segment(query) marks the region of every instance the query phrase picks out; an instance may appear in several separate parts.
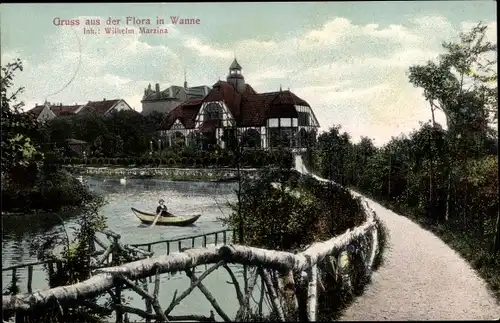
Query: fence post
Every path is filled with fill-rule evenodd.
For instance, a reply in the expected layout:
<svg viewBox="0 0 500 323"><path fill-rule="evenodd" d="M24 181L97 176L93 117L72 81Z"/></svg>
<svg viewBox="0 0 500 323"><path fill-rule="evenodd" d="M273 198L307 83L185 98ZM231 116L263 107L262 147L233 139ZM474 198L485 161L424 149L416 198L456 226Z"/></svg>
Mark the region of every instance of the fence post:
<svg viewBox="0 0 500 323"><path fill-rule="evenodd" d="M33 270L33 266L31 265L29 266L28 267L28 276L27 287L28 293L32 293L32 288Z"/></svg>
<svg viewBox="0 0 500 323"><path fill-rule="evenodd" d="M17 268L13 268L12 271L12 276L11 285L13 288L16 284L17 276L16 278L17 274Z"/></svg>

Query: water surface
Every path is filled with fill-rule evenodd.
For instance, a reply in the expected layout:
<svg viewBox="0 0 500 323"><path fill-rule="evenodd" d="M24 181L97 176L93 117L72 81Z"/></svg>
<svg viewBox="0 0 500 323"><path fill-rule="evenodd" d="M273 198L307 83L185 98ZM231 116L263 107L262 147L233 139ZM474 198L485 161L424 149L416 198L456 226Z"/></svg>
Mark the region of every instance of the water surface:
<svg viewBox="0 0 500 323"><path fill-rule="evenodd" d="M100 210L107 220L108 228L122 236L122 242L129 244L138 244L216 231L224 228L219 218L229 215L231 211L227 204L236 200L234 190L237 184L231 183L197 182L187 182L146 179L127 179L126 183L121 183L119 178L97 178L87 177L87 182L91 189L105 196L107 203ZM79 215L77 211L61 214L39 214L4 217L3 224L2 267L37 261L36 257L30 255L30 242L38 237L49 234L63 227L71 234L71 229ZM157 226L150 228L142 225L129 208L133 207L145 211L154 211L160 198L165 200L170 212L179 215L201 213L202 217L191 227L173 227ZM203 282L226 311L233 314L237 310L234 288L225 282L231 280L224 269L218 269ZM175 289L179 289L178 295L189 286L189 279L182 273L174 275L162 274L161 303L165 310L171 300ZM209 315L211 306L199 290L195 290L171 314L198 314ZM34 270L33 291L47 288L46 276L41 266L36 266ZM26 283L27 270L19 270L21 292L27 292ZM126 293L133 297L130 304L144 308L143 301L133 293ZM167 245L161 244L152 248L156 256L165 253ZM11 279L11 272L2 272L3 289ZM241 277L241 268L234 268L238 276ZM200 245L203 240L197 239L196 246ZM203 271L205 266L201 266L198 272ZM190 243L181 247L191 247ZM258 294L258 288L256 288L256 298ZM177 251L175 247L170 251Z"/></svg>

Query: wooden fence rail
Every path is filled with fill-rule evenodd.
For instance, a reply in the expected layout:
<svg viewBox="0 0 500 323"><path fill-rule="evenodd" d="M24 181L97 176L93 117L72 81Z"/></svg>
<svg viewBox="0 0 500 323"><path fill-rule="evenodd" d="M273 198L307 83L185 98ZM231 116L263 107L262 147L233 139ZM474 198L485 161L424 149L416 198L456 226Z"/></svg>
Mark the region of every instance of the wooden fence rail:
<svg viewBox="0 0 500 323"><path fill-rule="evenodd" d="M224 245L231 241L236 237L232 229L224 229L216 231L201 234L161 240L148 243L132 244L123 246L125 249L132 248L143 250L148 254L153 254L152 246L160 244L166 244L166 254L168 255L176 249L171 247L172 244L177 243L177 253L187 248L182 248L182 242L188 241L192 242L190 248L195 248L195 243L196 239L203 238L201 245L204 248L208 246L207 241L210 241L209 237L214 236L213 242L216 246L221 243ZM60 260L54 259L47 260L14 265L2 268L2 272L11 271L11 285L16 285L18 275L21 270L27 270L27 279L26 288L29 294L32 292L32 285L33 281L34 267L46 265L50 269L58 266ZM97 256L105 254L108 247L96 236L96 244L103 249L94 252L92 256ZM100 233L113 239L120 239L121 236L109 230L105 230ZM110 259L112 258L112 252L107 252ZM109 260L107 256L105 260Z"/></svg>
<svg viewBox="0 0 500 323"><path fill-rule="evenodd" d="M279 321L296 320L300 317L313 322L317 317L318 292L325 284L325 272L337 272L346 281L347 287L350 283L349 271L352 265L345 255L350 253L354 242L360 247L361 265L365 270L365 275L371 275L371 271L378 248L378 224L373 213L366 204L364 208L367 220L361 225L327 241L315 243L302 252L296 254L288 252L269 250L235 244L183 250L153 257L148 257L111 267L96 268L91 278L73 285L63 286L37 292L3 297L2 303L4 312L28 312L47 305L54 300L61 302L75 302L89 296L111 293L115 302L111 310L120 313L133 313L147 319L156 319L163 322L179 319L170 315L173 308L195 288L199 289L212 305L214 309L224 321L232 321L201 281L220 266L224 267L232 278L240 306L235 319L242 320L250 309L249 299L259 275L273 312ZM172 301L164 312L158 296L160 274L185 271L191 282L190 287L178 297L176 291ZM123 287L136 291L146 302L146 311L121 305L116 297ZM256 267L245 282L244 291L239 290L239 285L227 264L232 264ZM196 266L214 264L198 278L193 271ZM148 292L146 278L155 276L155 293ZM285 290L290 282L295 286L296 293L287 298ZM180 242L194 237L185 237L169 241L160 241L156 243ZM214 315L208 317L198 317L197 320L214 321ZM137 248L142 247L150 248L152 243L133 245ZM293 312L302 313L302 316L289 315L291 307ZM296 296L302 289L304 297ZM196 238L205 237L209 234L200 234ZM142 287L138 286L134 281L142 282ZM224 234L225 229L213 234ZM190 320L195 320L195 316L190 316Z"/></svg>
<svg viewBox="0 0 500 323"><path fill-rule="evenodd" d="M185 236L172 239L159 240L157 241L147 243L131 244L130 246L147 250L148 252L152 252L152 246L160 244L166 244L166 255L170 254L172 251L171 244L177 243L177 252L183 251L182 242L187 241L191 242L190 248L195 248L196 244L195 243L196 239L202 238L201 247L206 248L208 244L208 237L214 236L214 245L217 246L220 242L224 245L231 241L234 243L235 242L236 234L234 230L228 229L224 229L216 231L195 235ZM218 239L222 236L221 240Z"/></svg>

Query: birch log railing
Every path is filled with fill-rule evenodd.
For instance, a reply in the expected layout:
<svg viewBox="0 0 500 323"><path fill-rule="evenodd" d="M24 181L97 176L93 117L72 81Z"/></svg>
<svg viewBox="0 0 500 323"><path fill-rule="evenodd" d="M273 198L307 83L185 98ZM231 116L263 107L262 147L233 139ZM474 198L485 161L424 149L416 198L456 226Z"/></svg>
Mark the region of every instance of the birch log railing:
<svg viewBox="0 0 500 323"><path fill-rule="evenodd" d="M295 253L263 249L234 244L193 249L132 261L118 266L94 269L92 277L79 283L26 294L3 296L3 312L26 312L49 305L55 301L62 303L78 302L83 298L107 293L111 295L115 302L109 312L116 311L117 321L121 321L123 313L133 313L148 320L167 321L183 320L200 321L215 321L215 316L212 311L209 317L200 315L178 316L171 316L172 310L197 287L211 304L217 314L225 321L246 320L251 313L250 301L260 276L261 292L257 316L263 317L262 303L265 296L269 301L272 314L278 321L317 320L318 293L328 284L328 275L332 275L341 281L346 289L352 288L352 278L349 273L355 263L351 259L361 259L358 265L363 267L364 279L371 277L372 268L379 249L378 243L379 223L373 212L366 203L362 206L367 217L363 224L329 240L315 243L301 253ZM219 267L223 267L229 274L236 292L239 308L233 320L222 309L213 296L202 282L207 276ZM184 271L191 280L190 286L178 296L176 291L173 298L168 305L159 297L160 274ZM124 306L116 296L121 290L123 286L129 288L146 300L146 310ZM243 291L228 264L238 264L255 267L244 284ZM148 292L146 278L155 276L155 287L153 293ZM197 266L212 264L203 274L197 277L194 270ZM134 281L142 281L141 287Z"/></svg>
<svg viewBox="0 0 500 323"><path fill-rule="evenodd" d="M169 254L176 251L178 252L188 248L186 245L193 249L198 243L204 248L212 244L216 246L222 244L224 245L234 240L235 234L233 230L225 229L192 236L184 236L172 239L162 240L146 243L123 245L121 249L128 251L131 249L145 256L152 256L154 253L153 246L165 246L165 253ZM10 272L11 281L10 286L18 285L18 275L23 271L27 271L26 284L26 289L29 294L33 289L33 279L36 272L44 265L48 267L48 271L52 272L54 267L57 267L62 260L51 258L50 259L14 265L2 268L2 272ZM99 237L95 237L94 241L101 250L96 250L92 256L101 256L107 252L108 257L102 257L104 265L109 265L114 256L111 250ZM114 243L119 243L120 236L110 230L106 230L100 233Z"/></svg>

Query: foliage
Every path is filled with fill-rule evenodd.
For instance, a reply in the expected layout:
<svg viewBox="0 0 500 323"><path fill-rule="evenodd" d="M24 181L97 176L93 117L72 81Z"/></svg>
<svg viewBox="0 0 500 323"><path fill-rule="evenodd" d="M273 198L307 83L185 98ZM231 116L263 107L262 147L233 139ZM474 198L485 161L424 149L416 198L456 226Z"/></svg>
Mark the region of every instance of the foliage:
<svg viewBox="0 0 500 323"><path fill-rule="evenodd" d="M223 151L215 153L209 153L205 151L195 150L191 147L185 147L185 149L176 151L171 149L166 149L160 152L156 152L152 154L147 153L139 157L119 158L110 159L101 157L95 158L95 157L84 159L80 157L70 158L64 157L60 154L56 155L56 152L47 155L51 157L51 163L56 164L61 164L84 165L93 166L111 164L119 167L128 166L142 166L169 167L236 167L236 156L233 152ZM243 150L241 154L241 163L240 167L257 168L273 165L281 167L290 168L293 164L293 157L290 151L285 149L267 150L253 149Z"/></svg>
<svg viewBox="0 0 500 323"><path fill-rule="evenodd" d="M70 207L80 207L94 198L95 196L89 192L85 186L67 171L59 170L42 169L38 171L33 171L33 177L27 177L27 182L12 181L9 177L5 178L1 189L2 199L2 211L32 212L34 210L56 211Z"/></svg>
<svg viewBox="0 0 500 323"><path fill-rule="evenodd" d="M84 206L71 235L66 230L64 226L54 233L37 239L31 242L31 253L41 261L53 261L57 264L56 269L48 263L43 264L48 274L49 288L78 283L91 277L91 257L94 251L94 243L93 238L97 230L101 230L106 228L105 218L97 212L105 202L101 197L95 199L90 203ZM75 303L66 303L54 302L50 308L36 308L28 314L23 313L23 322L101 322L109 313L105 314L91 306L90 308L82 304L82 299ZM88 305L97 302L98 298L84 300ZM4 320L7 319L8 313L4 313Z"/></svg>
<svg viewBox="0 0 500 323"><path fill-rule="evenodd" d="M315 241L327 239L344 232L348 228L358 225L364 221L358 201L353 199L348 191L333 185L324 185L311 178L302 178L300 174L295 171L283 169L268 168L263 169L257 180L243 180L239 205L232 205L234 213L223 221L231 227L236 228L242 223L246 245L279 250L299 250Z"/></svg>
<svg viewBox="0 0 500 323"><path fill-rule="evenodd" d="M376 148L370 139L364 138L358 143L352 143L346 133L341 134L339 125L319 136L317 144L308 154L308 165L325 176L345 185L352 186L405 214L409 215L433 230L472 263L489 283L500 298L500 263L496 260L500 251L500 243L493 244L494 238L500 234L498 190L498 139L489 129L491 99L485 88L491 80L496 80L496 75L490 67L497 61L488 60L487 53L496 51L496 46L484 41L485 27L480 24L462 36L459 44L448 43L443 45L447 52L440 57L439 62L428 62L425 66L411 66L409 77L411 83L424 89L424 95L431 105L431 112L440 108L447 117L447 129L432 120L406 136L395 137L382 147Z"/></svg>
<svg viewBox="0 0 500 323"><path fill-rule="evenodd" d="M440 56L438 62L429 61L426 65L411 66L409 70L409 79L412 84L423 89L425 98L430 103L431 111L438 109L445 113L449 129L456 132L464 125L472 126L476 123L482 123L487 122L488 118L492 121L498 120L497 89L496 84L497 76L495 66L497 62L496 57L497 45L485 40L487 26L480 23L467 33L460 33L460 43L443 43L443 48L447 51ZM475 119L474 122L468 122L462 118L466 116ZM468 128L462 129L463 132L467 132Z"/></svg>
<svg viewBox="0 0 500 323"><path fill-rule="evenodd" d="M44 128L44 136L53 144L60 148L64 148L67 139L72 138L85 141L90 144L91 157L121 157L142 155L145 152L151 150L151 142L153 142L153 149L156 151L160 148L155 133L158 122L158 117L155 113L151 116L145 117L134 111L124 110L122 111L114 112L104 117L94 113L77 114L77 115L55 118L47 122L47 127ZM165 143L160 143L161 148L165 148Z"/></svg>
<svg viewBox="0 0 500 323"><path fill-rule="evenodd" d="M26 167L35 160L36 156L39 154L37 146L29 136L38 126L37 122L30 115L22 113L21 109L24 103L15 103L20 95L24 90L24 88L19 88L11 94L11 89L13 85L14 72L23 70L22 62L18 59L2 67L1 84L1 98L2 104L1 126L2 174L9 173L12 168Z"/></svg>

